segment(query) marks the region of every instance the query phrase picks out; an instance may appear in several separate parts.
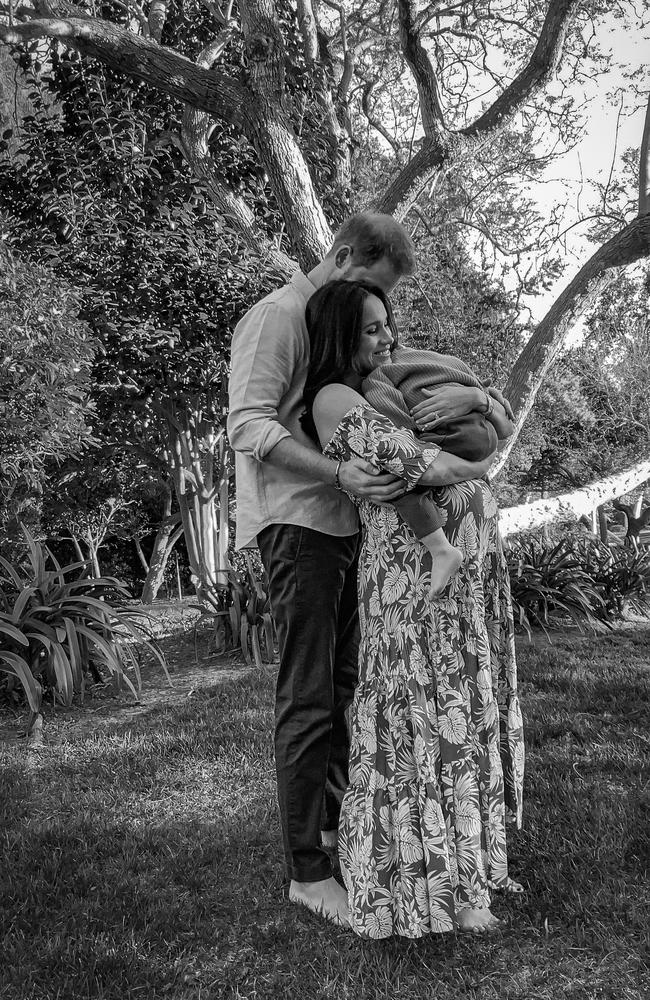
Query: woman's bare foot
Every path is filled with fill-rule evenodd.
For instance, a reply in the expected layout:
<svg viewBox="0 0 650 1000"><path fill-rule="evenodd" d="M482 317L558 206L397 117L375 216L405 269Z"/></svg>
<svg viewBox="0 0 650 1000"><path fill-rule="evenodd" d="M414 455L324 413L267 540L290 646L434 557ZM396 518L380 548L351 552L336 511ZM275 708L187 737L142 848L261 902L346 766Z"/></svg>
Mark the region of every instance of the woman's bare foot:
<svg viewBox="0 0 650 1000"><path fill-rule="evenodd" d="M523 895L526 891L523 884L509 877L506 882L500 889L504 892L511 895Z"/></svg>
<svg viewBox="0 0 650 1000"><path fill-rule="evenodd" d="M504 923L495 916L487 906L482 908L465 908L458 911L457 916L457 921L459 929L463 932L478 934L493 933L497 931L503 927Z"/></svg>
<svg viewBox="0 0 650 1000"><path fill-rule="evenodd" d="M343 887L331 876L327 879L315 882L299 882L292 879L289 889L289 897L290 901L303 905L318 915L340 926L349 926L349 915L347 894Z"/></svg>
<svg viewBox="0 0 650 1000"><path fill-rule="evenodd" d="M450 545L442 552L436 554L433 560L430 578L429 591L429 598L433 600L441 594L451 579L461 566L463 559L463 553L457 548Z"/></svg>

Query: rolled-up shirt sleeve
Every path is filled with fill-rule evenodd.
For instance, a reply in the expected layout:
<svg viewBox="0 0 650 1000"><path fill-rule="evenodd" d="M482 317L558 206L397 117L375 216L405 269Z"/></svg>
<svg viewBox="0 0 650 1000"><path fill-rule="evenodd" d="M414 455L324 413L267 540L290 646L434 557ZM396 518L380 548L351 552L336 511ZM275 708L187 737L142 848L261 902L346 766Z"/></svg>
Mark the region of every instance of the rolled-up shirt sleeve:
<svg viewBox="0 0 650 1000"><path fill-rule="evenodd" d="M229 382L229 414L227 426L230 443L235 451L249 455L261 462L281 440L293 436L280 422L278 414L280 403L290 387L293 375L301 358L301 332L292 316L275 302L262 302L250 310L237 326L233 337L231 355L231 374Z"/></svg>

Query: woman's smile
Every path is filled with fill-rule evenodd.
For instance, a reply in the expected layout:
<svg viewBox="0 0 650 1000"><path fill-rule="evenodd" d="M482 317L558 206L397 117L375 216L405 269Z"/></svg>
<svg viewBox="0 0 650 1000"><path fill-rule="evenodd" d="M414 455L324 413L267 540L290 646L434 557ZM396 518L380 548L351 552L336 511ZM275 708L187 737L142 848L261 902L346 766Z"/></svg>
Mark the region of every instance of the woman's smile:
<svg viewBox="0 0 650 1000"><path fill-rule="evenodd" d="M388 322L387 311L380 299L373 295L369 295L365 301L363 310L362 327L359 345L355 360L355 367L360 374L365 376L378 367L391 363L391 348L393 344L394 338Z"/></svg>

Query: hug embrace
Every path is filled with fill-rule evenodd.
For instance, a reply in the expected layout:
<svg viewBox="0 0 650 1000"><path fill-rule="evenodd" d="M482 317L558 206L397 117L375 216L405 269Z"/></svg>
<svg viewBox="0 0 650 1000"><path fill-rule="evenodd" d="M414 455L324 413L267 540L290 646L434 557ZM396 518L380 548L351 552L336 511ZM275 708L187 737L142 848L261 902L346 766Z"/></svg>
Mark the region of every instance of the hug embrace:
<svg viewBox="0 0 650 1000"><path fill-rule="evenodd" d="M278 797L290 898L370 939L460 930L490 934L502 925L492 910L494 893L523 891L508 871L506 823L521 824L524 757L508 576L498 531L498 509L486 475L499 440L512 434L511 409L497 390L487 388L460 358L400 347L388 296L401 277L415 270L414 249L404 229L390 217L364 212L344 222L328 255L307 275L296 272L289 283L254 306L239 323L233 339L228 431L236 455L238 548L257 544L268 578L280 656L275 705L275 749Z"/></svg>

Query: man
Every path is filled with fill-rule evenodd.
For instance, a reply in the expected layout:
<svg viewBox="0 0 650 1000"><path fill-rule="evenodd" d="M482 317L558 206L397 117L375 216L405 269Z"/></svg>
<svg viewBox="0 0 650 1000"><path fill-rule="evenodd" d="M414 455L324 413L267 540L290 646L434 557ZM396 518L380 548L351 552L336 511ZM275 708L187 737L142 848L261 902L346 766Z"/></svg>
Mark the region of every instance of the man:
<svg viewBox="0 0 650 1000"><path fill-rule="evenodd" d="M347 923L347 894L333 877L331 861L324 847L335 846L340 804L348 782L347 768L349 745L344 713L351 700L357 676L358 621L356 579L358 524L355 508L342 491L386 503L402 492L402 482L358 458L338 465L322 455L301 429L302 395L309 357L304 308L312 294L330 279L369 280L388 294L403 275L412 273L416 261L408 233L390 216L363 212L348 219L337 234L329 254L307 275L296 271L290 282L255 305L238 324L233 338L228 433L236 455L237 499L237 548L257 543L269 579L271 604L278 635L280 662L276 693L275 746L279 807L290 887L289 898L339 923Z"/></svg>

